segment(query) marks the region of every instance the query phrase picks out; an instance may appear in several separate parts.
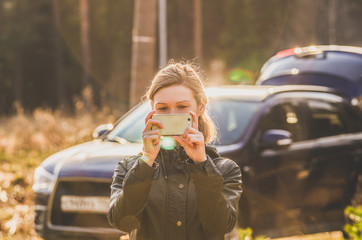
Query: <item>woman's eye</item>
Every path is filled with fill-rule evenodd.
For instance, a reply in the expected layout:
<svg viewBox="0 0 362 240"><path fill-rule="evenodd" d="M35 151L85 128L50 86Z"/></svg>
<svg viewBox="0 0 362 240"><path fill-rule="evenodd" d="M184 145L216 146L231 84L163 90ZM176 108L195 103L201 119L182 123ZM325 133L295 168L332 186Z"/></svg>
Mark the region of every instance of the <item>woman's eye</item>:
<svg viewBox="0 0 362 240"><path fill-rule="evenodd" d="M165 107L161 107L156 109L156 110L160 111L164 111L168 109Z"/></svg>
<svg viewBox="0 0 362 240"><path fill-rule="evenodd" d="M189 107L187 106L179 106L179 108L183 109Z"/></svg>

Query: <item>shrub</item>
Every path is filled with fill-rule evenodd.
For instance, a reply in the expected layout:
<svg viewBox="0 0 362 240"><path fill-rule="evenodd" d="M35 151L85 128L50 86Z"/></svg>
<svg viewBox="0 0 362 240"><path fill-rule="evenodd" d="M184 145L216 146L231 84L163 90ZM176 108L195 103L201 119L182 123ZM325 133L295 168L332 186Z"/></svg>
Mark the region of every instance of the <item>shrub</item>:
<svg viewBox="0 0 362 240"><path fill-rule="evenodd" d="M349 206L345 209L345 213L352 222L351 224L346 224L344 227L345 232L348 234L349 238L349 239L358 240L362 239L362 205L355 207Z"/></svg>
<svg viewBox="0 0 362 240"><path fill-rule="evenodd" d="M85 113L81 111L71 116L61 112L48 109L37 109L31 113L26 113L19 107L18 114L8 117L0 116L0 239L24 240L29 239L33 240L40 239L37 235L33 226L34 218L34 209L33 196L31 187L33 182L33 172L36 166L49 155L72 145L87 141L92 139L91 135L94 128L100 124L109 123L113 123L116 118L111 112L102 110L97 112Z"/></svg>
<svg viewBox="0 0 362 240"><path fill-rule="evenodd" d="M253 232L251 228L248 228L244 229L240 228L238 231L238 239L241 240L264 240L268 239L264 236L256 236L254 239L253 236L252 237L253 233Z"/></svg>
<svg viewBox="0 0 362 240"><path fill-rule="evenodd" d="M64 115L61 111L54 111L47 109L37 109L31 114L25 114L21 112L11 117L5 118L0 118L0 154L11 155L18 154L23 152L27 153L30 151L51 152L55 152L78 143L90 140L92 131L100 124L115 122L116 118L111 113L104 113L101 111L94 113L81 114L81 113L71 116Z"/></svg>

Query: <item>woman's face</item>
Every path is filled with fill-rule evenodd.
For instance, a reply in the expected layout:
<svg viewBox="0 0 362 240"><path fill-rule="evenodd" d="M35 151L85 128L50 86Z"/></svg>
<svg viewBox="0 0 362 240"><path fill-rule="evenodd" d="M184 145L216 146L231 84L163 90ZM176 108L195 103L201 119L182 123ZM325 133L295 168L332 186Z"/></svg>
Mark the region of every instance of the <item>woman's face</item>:
<svg viewBox="0 0 362 240"><path fill-rule="evenodd" d="M175 85L160 89L154 96L154 99L152 103L152 108L155 109L157 114L176 114L189 113L189 111L194 111L198 117L203 114L204 108L204 104L200 104L200 106L198 106L192 90L182 85Z"/></svg>

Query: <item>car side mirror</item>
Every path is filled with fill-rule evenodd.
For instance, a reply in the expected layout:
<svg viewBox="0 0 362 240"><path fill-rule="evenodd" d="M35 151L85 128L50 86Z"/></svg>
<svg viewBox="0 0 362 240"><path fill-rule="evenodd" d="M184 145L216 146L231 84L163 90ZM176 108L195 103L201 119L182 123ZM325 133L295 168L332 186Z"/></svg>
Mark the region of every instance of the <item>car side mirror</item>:
<svg viewBox="0 0 362 240"><path fill-rule="evenodd" d="M272 130L267 130L263 135L261 142L261 145L263 149L281 149L289 147L292 143L293 142L292 135L289 131L278 129L270 129Z"/></svg>
<svg viewBox="0 0 362 240"><path fill-rule="evenodd" d="M95 128L95 129L92 134L92 137L95 139L99 138L103 135L111 131L113 128L114 127L113 124L102 124Z"/></svg>

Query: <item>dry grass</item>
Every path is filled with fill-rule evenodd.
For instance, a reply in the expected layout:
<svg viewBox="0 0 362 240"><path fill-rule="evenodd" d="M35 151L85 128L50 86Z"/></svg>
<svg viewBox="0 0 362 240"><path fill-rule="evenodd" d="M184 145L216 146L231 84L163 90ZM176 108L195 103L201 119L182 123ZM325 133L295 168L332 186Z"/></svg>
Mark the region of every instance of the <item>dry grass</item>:
<svg viewBox="0 0 362 240"><path fill-rule="evenodd" d="M73 116L66 116L60 111L55 111L39 109L35 110L32 114L25 114L20 107L17 114L11 117L5 118L0 118L0 239L40 239L36 235L33 225L34 212L33 195L31 188L33 180L33 171L40 163L45 158L53 153L70 146L78 143L90 140L94 128L100 124L115 122L115 118L108 109L90 114L83 114L80 110Z"/></svg>
<svg viewBox="0 0 362 240"><path fill-rule="evenodd" d="M276 238L273 240L343 240L343 236L342 232L336 231L334 232L329 232L313 234L309 235L297 236L282 238Z"/></svg>

